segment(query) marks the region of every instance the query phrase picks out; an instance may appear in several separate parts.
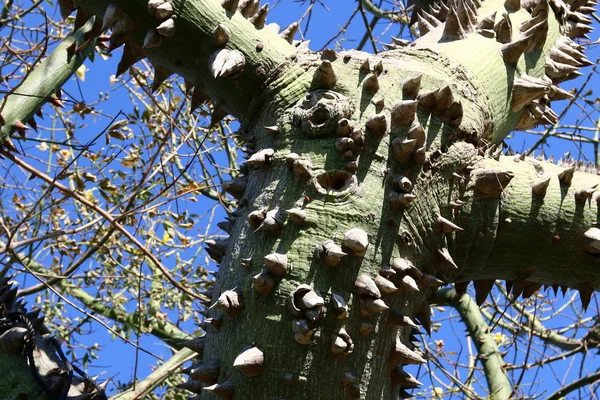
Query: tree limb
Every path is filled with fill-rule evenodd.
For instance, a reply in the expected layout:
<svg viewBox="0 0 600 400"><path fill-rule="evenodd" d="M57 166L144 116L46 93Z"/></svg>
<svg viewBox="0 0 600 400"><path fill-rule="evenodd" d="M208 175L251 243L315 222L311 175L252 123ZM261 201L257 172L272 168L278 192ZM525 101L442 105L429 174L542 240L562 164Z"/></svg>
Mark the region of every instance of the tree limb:
<svg viewBox="0 0 600 400"><path fill-rule="evenodd" d="M162 365L156 369L142 381L135 383L134 387L125 391L110 397L109 400L135 400L147 398L147 397L152 391L155 388L166 379L175 373L180 366L198 356L197 353L187 348L185 348L178 351L168 360Z"/></svg>
<svg viewBox="0 0 600 400"><path fill-rule="evenodd" d="M505 362L498 348L490 328L485 321L475 300L466 293L459 297L454 288L445 288L439 290L436 295L437 299L454 307L459 314L469 333L478 351L478 358L482 363L489 390L490 396L497 400L510 398L513 390L510 382L504 368Z"/></svg>
<svg viewBox="0 0 600 400"><path fill-rule="evenodd" d="M563 387L550 395L546 400L558 400L564 398L568 394L583 387L594 383L600 380L600 371L599 371L592 374L588 375L573 382Z"/></svg>

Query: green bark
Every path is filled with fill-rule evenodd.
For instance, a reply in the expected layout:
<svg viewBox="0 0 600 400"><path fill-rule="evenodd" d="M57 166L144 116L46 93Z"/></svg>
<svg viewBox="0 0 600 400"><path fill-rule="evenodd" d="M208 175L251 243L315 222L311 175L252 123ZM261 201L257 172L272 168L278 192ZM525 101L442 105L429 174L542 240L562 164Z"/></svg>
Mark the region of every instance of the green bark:
<svg viewBox="0 0 600 400"><path fill-rule="evenodd" d="M163 37L161 46L142 49L145 36L160 25L159 21L147 12L147 1L142 0L109 2L103 1L84 0L78 2L80 6L102 18L108 5L115 4L119 6L121 15L126 15L130 18L125 34L128 48L149 59L155 66L178 74L194 85L196 90L202 91L231 114L242 117L241 122L255 117L256 107L280 88L276 81L282 74L284 65L288 68L288 62L295 53L295 48L268 28L258 30L238 12L234 13L228 12L215 1L176 1L172 2L176 12L175 36L171 37ZM215 43L213 32L219 24L226 27L229 32L229 39L226 48L240 50L245 57L245 69L234 79L214 79L209 67L208 59L219 47ZM291 80L300 70L290 70L286 67L285 72ZM137 61L135 58L125 62L126 68Z"/></svg>
<svg viewBox="0 0 600 400"><path fill-rule="evenodd" d="M118 394L110 397L110 400L131 400L144 399L162 382L171 375L186 362L192 360L198 354L191 350L186 348L178 351L166 362L154 370L150 375L140 382L136 382L135 388L132 388Z"/></svg>
<svg viewBox="0 0 600 400"><path fill-rule="evenodd" d="M145 36L161 23L147 13L144 0L114 2L133 22L120 38L126 42L124 66L133 49L149 57L154 66L178 73L243 122L241 134L256 152L241 169L245 176L225 188L240 201L228 245L212 244L210 251L221 264L215 288L210 318L224 314L222 328L206 335L203 360L219 360L219 384L235 388L226 396L238 399L327 399L362 398L370 400L401 397L417 384L401 372L404 365L426 361L407 340L413 329L405 317L414 317L428 330L430 313L427 299L437 288L436 278L453 282L498 278L537 284L557 284L581 288L585 294L600 287L600 276L592 272L597 264L596 209L575 200L575 191L598 183L598 176L581 172L571 179L557 179L559 167L530 160L516 162L506 156L495 159L485 151L487 143L498 143L516 126L552 116L543 107L544 95L556 96L557 88L544 80L546 56L561 38L563 3L538 3L529 10L510 11L513 42L504 45L490 37L489 23L475 28L470 6L456 4L461 23L449 19L409 47L375 56L358 52L313 54L293 48L254 18L254 25L236 13L225 11L217 1L173 1L175 34L163 38L161 46L140 50ZM219 49L211 33L220 25L231 34L225 48L243 53L246 67L229 70L233 76L212 78L210 56ZM549 16L540 30L522 40L519 35L520 22L532 21L532 13ZM479 21L496 11L496 22L505 11L504 1L490 0L477 10ZM532 193L532 183L542 170L553 178L545 196ZM101 16L109 2L81 0L80 6ZM383 295L364 277L365 288L354 285L362 274L378 280ZM287 256L285 267L264 256L275 253ZM334 294L350 304L347 314L334 301ZM528 46L524 55L511 51L521 42ZM213 398L216 387L209 387L199 398ZM418 109L410 106L419 93ZM374 313L377 303L388 310ZM529 244L526 253L513 250ZM570 76L558 74L553 83ZM244 353L246 346L254 347L251 353Z"/></svg>
<svg viewBox="0 0 600 400"><path fill-rule="evenodd" d="M66 82L93 52L95 40L92 34L95 18L86 23L78 30L63 40L47 57L32 67L22 82L0 101L0 143L4 142L10 134L18 130L28 129L24 124L29 122L34 118L34 114L47 102L52 100Z"/></svg>
<svg viewBox="0 0 600 400"><path fill-rule="evenodd" d="M584 233L596 224L598 213L597 198L581 201L576 200L575 193L595 186L600 183L600 176L590 173L575 171L571 185L562 184L557 176L569 166L561 166L528 158L522 162L516 157L501 156L498 161L487 159L476 162L475 168L483 167L512 172L514 176L501 198L490 198L477 193L473 181L463 183L467 187L464 191L452 189L453 185L460 186L460 182L448 174L445 182L438 182L433 189L442 198L460 198L467 203L456 214L455 222L464 229L455 235L455 241L450 244L454 260L461 267L456 281L495 279L535 282L546 285L554 284L575 288L599 290L600 286L597 273L593 267L598 261L597 255L585 251ZM532 194L532 185L543 177L551 179L545 197Z"/></svg>

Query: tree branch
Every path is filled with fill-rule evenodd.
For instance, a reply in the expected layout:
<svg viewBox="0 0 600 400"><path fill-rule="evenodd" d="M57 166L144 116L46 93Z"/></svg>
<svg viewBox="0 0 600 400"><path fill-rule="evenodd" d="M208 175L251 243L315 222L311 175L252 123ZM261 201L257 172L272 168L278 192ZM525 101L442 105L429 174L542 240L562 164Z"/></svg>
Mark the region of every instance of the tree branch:
<svg viewBox="0 0 600 400"><path fill-rule="evenodd" d="M91 36L95 18L92 18L77 31L63 40L49 56L28 73L27 77L21 82L17 90L5 97L0 103L0 145L6 140L13 131L22 131L28 129L25 125L46 102L53 100L53 96L81 65L94 50L95 39ZM3 145L12 146L8 142Z"/></svg>
<svg viewBox="0 0 600 400"><path fill-rule="evenodd" d="M360 0L360 2L363 6L365 10L369 12L375 16L379 18L387 19L392 21L401 23L406 25L410 22L409 18L405 15L400 15L400 11L383 11L378 7L370 0Z"/></svg>
<svg viewBox="0 0 600 400"><path fill-rule="evenodd" d="M519 334L521 331L530 332L533 328L533 334L548 344L553 345L563 350L573 350L582 348L582 343L578 340L571 339L557 333L544 327L536 317L536 320L532 326L521 325L518 328L501 320L494 321L495 325L499 326L515 334ZM493 321L493 317L485 309L481 309L481 312L488 321Z"/></svg>
<svg viewBox="0 0 600 400"><path fill-rule="evenodd" d="M176 73L195 86L195 90L204 93L214 100L220 108L239 118L244 117L248 111L255 112L263 98L259 95L268 83L278 78L286 61L296 53L296 48L276 33L260 24L254 25L238 12L232 13L221 7L220 1L199 2L195 1L178 2L176 20L173 18L174 28L168 37L162 37L159 45L140 48L137 43L144 43L144 39L148 33L155 32L158 24L155 18L149 13L139 11L147 9L147 1L142 0L114 1L83 0L77 2L78 6L102 18L109 4L117 6L119 18L123 18L128 27L121 37L127 48L149 58L155 68L161 68ZM243 63L243 69L221 74L211 70L216 52L224 47L229 51L237 51L235 57L241 56ZM225 43L217 44L213 33L219 27L228 32ZM126 50L122 59L124 70L140 59L128 59ZM124 14L135 15L135 23L130 19ZM303 73L298 69L295 74Z"/></svg>
<svg viewBox="0 0 600 400"><path fill-rule="evenodd" d="M116 395L110 397L109 400L134 400L143 399L152 392L152 390L173 374L174 374L179 367L186 362L191 360L199 355L197 353L187 348L184 348L175 353L172 357L154 371L143 380L135 383L135 386L130 389Z"/></svg>
<svg viewBox="0 0 600 400"><path fill-rule="evenodd" d="M35 176L40 178L50 185L58 189L65 194L73 198L100 215L108 221L113 227L119 231L126 237L147 257L152 261L165 277L173 286L192 297L201 300L209 300L206 296L196 293L190 289L182 285L173 277L169 271L152 252L145 248L145 246L123 226L109 213L84 197L61 184L52 178L33 167L11 153L1 150L0 153L5 157Z"/></svg>
<svg viewBox="0 0 600 400"><path fill-rule="evenodd" d="M510 398L513 389L511 384L504 369L504 361L500 353L489 327L485 321L476 302L466 293L459 297L454 288L445 288L439 290L436 295L436 298L445 304L449 304L457 310L463 322L466 326L478 352L478 359L481 360L488 385L490 396L497 400Z"/></svg>
<svg viewBox="0 0 600 400"><path fill-rule="evenodd" d="M579 379L563 387L552 394L545 400L558 400L564 398L568 394L583 387L594 383L600 380L600 371L599 371Z"/></svg>

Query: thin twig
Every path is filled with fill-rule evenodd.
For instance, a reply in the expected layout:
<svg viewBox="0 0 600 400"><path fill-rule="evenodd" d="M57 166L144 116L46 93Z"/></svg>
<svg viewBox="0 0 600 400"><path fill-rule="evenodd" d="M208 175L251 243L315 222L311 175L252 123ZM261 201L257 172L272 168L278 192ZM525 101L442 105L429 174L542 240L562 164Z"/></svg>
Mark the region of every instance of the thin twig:
<svg viewBox="0 0 600 400"><path fill-rule="evenodd" d="M81 195L71 190L35 168L6 150L0 150L0 154L42 180L78 201L103 217L116 229L124 235L143 253L151 260L172 285L193 298L203 301L210 301L207 297L201 294L196 293L180 284L171 274L166 267L162 264L158 258L145 248L143 244L117 221L112 215L105 210L99 207Z"/></svg>
<svg viewBox="0 0 600 400"><path fill-rule="evenodd" d="M545 399L548 400L558 400L565 397L568 394L586 385L592 384L600 380L600 371L598 371L585 377L579 379L561 388Z"/></svg>
<svg viewBox="0 0 600 400"><path fill-rule="evenodd" d="M361 0L359 2L359 10L363 19L366 31L365 35L361 41L361 42L357 48L357 50L361 50L364 45L366 38L369 38L372 44L373 48L374 54L377 54L378 52L375 40L372 33L372 28L375 26L379 19L377 16L373 17L370 25L368 21L366 14L363 8L363 1Z"/></svg>
<svg viewBox="0 0 600 400"><path fill-rule="evenodd" d="M332 37L331 37L329 41L327 41L319 51L321 51L321 52L325 49L337 38L344 32L347 30L350 24L360 9L357 7L352 14L348 19L344 26L342 26L340 30Z"/></svg>
<svg viewBox="0 0 600 400"><path fill-rule="evenodd" d="M46 287L62 300L62 301L75 309L88 317L92 319L100 324L110 332L124 341L129 344L139 349L145 353L157 359L162 361L162 358L147 350L141 348L131 341L120 334L109 326L104 322L95 316L87 312L69 300L59 292L50 285L46 285ZM26 270L43 284L46 283L38 276L36 272L29 268L24 260L20 260L21 263ZM14 256L20 259L16 253L13 253Z"/></svg>

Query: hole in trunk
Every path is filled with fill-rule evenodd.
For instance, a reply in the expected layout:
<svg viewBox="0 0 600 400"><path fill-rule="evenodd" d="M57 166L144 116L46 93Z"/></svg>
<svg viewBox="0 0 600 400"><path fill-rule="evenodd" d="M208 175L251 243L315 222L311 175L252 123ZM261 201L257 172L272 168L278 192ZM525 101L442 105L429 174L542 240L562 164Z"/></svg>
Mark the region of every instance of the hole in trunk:
<svg viewBox="0 0 600 400"><path fill-rule="evenodd" d="M351 192L356 186L356 177L352 174L346 171L338 170L324 172L318 175L315 180L315 186L318 192L323 194L332 195L336 197L339 197L344 194Z"/></svg>
<svg viewBox="0 0 600 400"><path fill-rule="evenodd" d="M313 125L318 126L323 124L329 120L330 116L330 115L329 111L325 108L319 108L314 111L310 117L310 121Z"/></svg>

